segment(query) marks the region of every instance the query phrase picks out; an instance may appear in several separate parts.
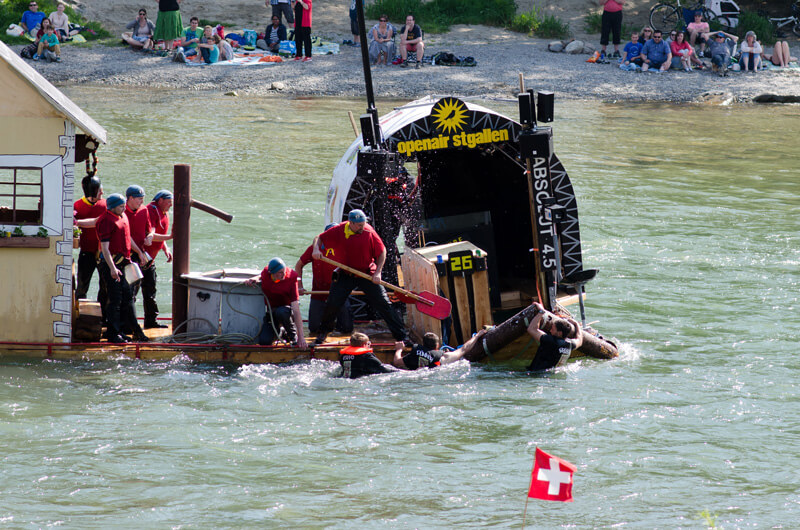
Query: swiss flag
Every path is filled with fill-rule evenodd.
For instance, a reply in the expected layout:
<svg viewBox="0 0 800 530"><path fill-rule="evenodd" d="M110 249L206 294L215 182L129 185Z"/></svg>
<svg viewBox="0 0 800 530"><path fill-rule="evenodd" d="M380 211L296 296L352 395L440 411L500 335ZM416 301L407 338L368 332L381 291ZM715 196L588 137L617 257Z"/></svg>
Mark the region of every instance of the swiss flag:
<svg viewBox="0 0 800 530"><path fill-rule="evenodd" d="M572 502L572 491L573 475L576 470L576 466L560 458L548 454L537 447L528 497L551 501Z"/></svg>

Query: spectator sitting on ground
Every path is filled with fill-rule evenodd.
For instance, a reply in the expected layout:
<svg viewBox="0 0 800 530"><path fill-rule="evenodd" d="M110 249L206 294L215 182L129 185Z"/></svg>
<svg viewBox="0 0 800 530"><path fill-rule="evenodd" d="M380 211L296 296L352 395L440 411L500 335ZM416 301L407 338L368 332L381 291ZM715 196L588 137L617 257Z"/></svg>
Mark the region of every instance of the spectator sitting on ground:
<svg viewBox="0 0 800 530"><path fill-rule="evenodd" d="M703 36L703 34L708 33L710 29L708 22L702 22L702 12L698 10L694 15L694 21L687 25L687 32L689 36L689 42L692 47L696 46L699 40L699 45L700 49L697 55L702 58L703 57L707 41Z"/></svg>
<svg viewBox="0 0 800 530"><path fill-rule="evenodd" d="M24 12L21 18L20 25L26 33L28 33L31 37L35 37L36 33L41 25L46 16L43 12L38 12L38 4L36 0L32 0L29 4L29 9Z"/></svg>
<svg viewBox="0 0 800 530"><path fill-rule="evenodd" d="M133 31L124 33L121 38L133 48L141 48L147 50L152 49L153 43L152 39L155 29L155 24L148 19L146 10L143 8L138 11L137 19L127 24L125 28Z"/></svg>
<svg viewBox="0 0 800 530"><path fill-rule="evenodd" d="M267 26L265 30L265 37L266 49L274 53L280 52L280 42L287 40L287 27L281 23L279 15L273 15L271 21L272 21L271 25Z"/></svg>
<svg viewBox="0 0 800 530"><path fill-rule="evenodd" d="M639 40L639 35L636 31L631 34L631 41L624 46L620 64L620 68L624 70L630 70L640 68L643 62L640 56L643 45Z"/></svg>
<svg viewBox="0 0 800 530"><path fill-rule="evenodd" d="M194 16L190 18L190 26L186 28L181 42L181 46L183 49L183 53L186 58L192 57L198 53L198 45L205 36L204 31L198 27L199 23L198 17Z"/></svg>
<svg viewBox="0 0 800 530"><path fill-rule="evenodd" d="M642 71L645 72L652 68L659 72L665 72L671 65L671 61L672 57L670 48L662 39L662 32L656 29L653 33L653 38L644 44L640 58L643 60Z"/></svg>
<svg viewBox="0 0 800 530"><path fill-rule="evenodd" d="M409 51L416 53L416 67L419 68L421 66L424 55L424 44L422 38L422 29L415 23L415 19L413 15L408 15L406 19L406 23L400 31L400 47L402 61L401 66L406 67L408 66L407 56Z"/></svg>
<svg viewBox="0 0 800 530"><path fill-rule="evenodd" d="M694 50L689 43L685 41L685 33L682 31L677 32L675 40L670 45L672 57L672 62L671 67L677 69L682 69L688 72L692 72L692 64L693 60L701 64L702 66L702 62L694 56Z"/></svg>
<svg viewBox="0 0 800 530"><path fill-rule="evenodd" d="M379 22L372 27L368 35L369 45L369 56L372 63L378 65L382 64L387 65L393 58L395 53L394 38L394 30L391 24L388 23L388 16L384 14L379 17Z"/></svg>
<svg viewBox="0 0 800 530"><path fill-rule="evenodd" d="M731 42L734 46L738 40L737 36L726 33L722 31L712 32L704 33L703 37L709 44L709 48L708 53L711 57L712 63L712 70L719 73L720 76L727 76L728 67L731 63Z"/></svg>
<svg viewBox="0 0 800 530"><path fill-rule="evenodd" d="M219 47L219 61L232 61L234 58L234 52L232 47L230 43L226 40L221 38L218 34L214 34L213 36L215 44Z"/></svg>
<svg viewBox="0 0 800 530"><path fill-rule="evenodd" d="M677 30L671 30L668 35L664 40L666 44L671 46L672 42L676 39L677 34Z"/></svg>
<svg viewBox="0 0 800 530"><path fill-rule="evenodd" d="M778 66L783 68L787 67L790 62L795 62L799 59L790 55L790 49L787 41L779 41L775 43L772 55L768 54L762 53L762 57L766 60L770 61L773 65Z"/></svg>
<svg viewBox="0 0 800 530"><path fill-rule="evenodd" d="M42 22L40 27L35 36L36 40L34 42L38 45L41 39L46 33L48 28L53 28L55 35L59 42L61 42L61 40L53 25L51 21L46 17Z"/></svg>
<svg viewBox="0 0 800 530"><path fill-rule="evenodd" d="M741 44L740 69L743 71L750 71L754 72L761 68L761 55L763 52L763 48L756 38L756 35L754 31L748 31L745 36L745 41Z"/></svg>
<svg viewBox="0 0 800 530"><path fill-rule="evenodd" d="M65 4L62 2L58 2L56 11L51 12L49 19L55 30L56 34L62 42L71 35L69 27L69 19L65 12Z"/></svg>
<svg viewBox="0 0 800 530"><path fill-rule="evenodd" d="M653 30L648 25L642 28L639 34L639 42L644 46L648 41L652 39L653 34Z"/></svg>
<svg viewBox="0 0 800 530"><path fill-rule="evenodd" d="M218 46L216 44L214 37L219 35L213 35L211 26L206 26L203 37L204 42L201 42L198 46L203 62L207 64L212 64L218 62L220 54Z"/></svg>
<svg viewBox="0 0 800 530"><path fill-rule="evenodd" d="M46 29L38 44L37 53L32 59L37 60L42 56L52 62L61 62L60 47L58 43L58 39L54 33L54 29L47 19L47 23L43 25Z"/></svg>

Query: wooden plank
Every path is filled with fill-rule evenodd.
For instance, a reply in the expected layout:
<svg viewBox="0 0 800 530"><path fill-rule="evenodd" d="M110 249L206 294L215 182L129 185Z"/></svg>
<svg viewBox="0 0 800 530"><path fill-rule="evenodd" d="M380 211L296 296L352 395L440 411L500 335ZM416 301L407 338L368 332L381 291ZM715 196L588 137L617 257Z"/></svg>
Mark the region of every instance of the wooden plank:
<svg viewBox="0 0 800 530"><path fill-rule="evenodd" d="M474 301L474 309L476 326L479 329L486 325L493 325L489 288L488 271L479 271L472 274Z"/></svg>
<svg viewBox="0 0 800 530"><path fill-rule="evenodd" d="M401 258L403 276L406 288L413 291L420 292L426 290L433 293L439 293L439 280L435 265L415 250L407 248ZM407 310L408 327L414 340L421 342L423 334L431 331L441 335L441 323L432 317L419 312L416 306L408 305Z"/></svg>
<svg viewBox="0 0 800 530"><path fill-rule="evenodd" d="M469 305L468 293L467 289L466 278L462 276L454 276L453 281L457 308L458 312L459 322L453 322L461 329L462 341L465 342L471 335L471 326L470 319L471 309Z"/></svg>

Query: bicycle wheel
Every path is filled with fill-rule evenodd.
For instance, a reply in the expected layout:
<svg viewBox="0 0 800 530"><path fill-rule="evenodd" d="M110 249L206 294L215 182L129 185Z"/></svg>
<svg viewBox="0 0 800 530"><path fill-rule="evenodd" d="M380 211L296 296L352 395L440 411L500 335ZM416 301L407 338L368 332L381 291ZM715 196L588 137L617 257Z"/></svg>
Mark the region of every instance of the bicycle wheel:
<svg viewBox="0 0 800 530"><path fill-rule="evenodd" d="M795 35L799 37L800 37L800 21L797 21L793 27L792 30Z"/></svg>
<svg viewBox="0 0 800 530"><path fill-rule="evenodd" d="M678 25L682 18L679 14L678 8L669 4L657 4L651 9L649 18L650 24L654 31L659 30L663 32L668 32L673 29L677 29Z"/></svg>
<svg viewBox="0 0 800 530"><path fill-rule="evenodd" d="M732 26L731 20L726 16L718 16L711 11L706 9L703 13L704 18L709 24L710 29L713 31L721 29L722 30L728 32L731 30Z"/></svg>

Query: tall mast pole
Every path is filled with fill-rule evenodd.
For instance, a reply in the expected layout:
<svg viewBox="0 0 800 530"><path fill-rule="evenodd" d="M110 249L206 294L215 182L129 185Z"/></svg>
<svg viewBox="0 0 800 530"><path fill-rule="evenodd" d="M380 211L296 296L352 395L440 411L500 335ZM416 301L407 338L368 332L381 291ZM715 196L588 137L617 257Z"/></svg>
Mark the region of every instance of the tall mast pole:
<svg viewBox="0 0 800 530"><path fill-rule="evenodd" d="M374 128L373 135L378 145L382 145L383 141L379 124L378 113L375 102L367 42L363 0L356 0L356 6L357 10L359 31L361 46L362 63L366 88L367 100L367 113L371 115L373 119Z"/></svg>

